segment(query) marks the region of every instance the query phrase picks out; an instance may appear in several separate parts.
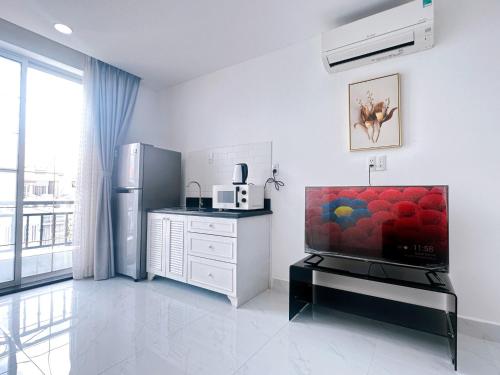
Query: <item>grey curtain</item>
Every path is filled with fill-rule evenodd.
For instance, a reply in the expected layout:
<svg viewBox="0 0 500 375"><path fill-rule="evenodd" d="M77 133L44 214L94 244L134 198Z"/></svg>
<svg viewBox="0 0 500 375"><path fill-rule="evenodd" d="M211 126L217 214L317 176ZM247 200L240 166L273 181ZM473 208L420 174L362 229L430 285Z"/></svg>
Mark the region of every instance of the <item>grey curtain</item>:
<svg viewBox="0 0 500 375"><path fill-rule="evenodd" d="M96 182L96 195L93 199L97 199L95 208L94 261L94 280L101 280L115 276L113 234L113 226L111 212L112 182L112 174L115 148L128 127L135 104L140 82L140 78L88 56L84 73L85 90L87 97L87 108L90 124L93 128L96 159L98 168Z"/></svg>

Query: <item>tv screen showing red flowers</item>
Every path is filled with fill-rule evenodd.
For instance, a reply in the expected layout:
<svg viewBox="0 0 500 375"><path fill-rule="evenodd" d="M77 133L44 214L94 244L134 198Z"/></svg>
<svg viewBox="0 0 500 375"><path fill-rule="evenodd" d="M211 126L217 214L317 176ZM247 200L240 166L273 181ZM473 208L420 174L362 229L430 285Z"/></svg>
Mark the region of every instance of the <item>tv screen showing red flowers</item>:
<svg viewBox="0 0 500 375"><path fill-rule="evenodd" d="M447 267L449 246L448 225L448 186L385 186L383 187L307 187L305 203L305 242L306 252L326 255L347 256L366 259L372 259L421 267Z"/></svg>

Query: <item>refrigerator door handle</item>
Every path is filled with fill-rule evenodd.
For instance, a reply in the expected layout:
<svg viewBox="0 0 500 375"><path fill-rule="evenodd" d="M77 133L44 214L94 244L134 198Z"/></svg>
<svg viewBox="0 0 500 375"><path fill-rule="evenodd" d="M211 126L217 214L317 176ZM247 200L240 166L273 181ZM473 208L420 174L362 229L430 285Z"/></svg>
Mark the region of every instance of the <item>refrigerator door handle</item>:
<svg viewBox="0 0 500 375"><path fill-rule="evenodd" d="M119 187L114 189L114 191L118 194L123 194L132 193L137 190L142 190L138 188L124 187Z"/></svg>

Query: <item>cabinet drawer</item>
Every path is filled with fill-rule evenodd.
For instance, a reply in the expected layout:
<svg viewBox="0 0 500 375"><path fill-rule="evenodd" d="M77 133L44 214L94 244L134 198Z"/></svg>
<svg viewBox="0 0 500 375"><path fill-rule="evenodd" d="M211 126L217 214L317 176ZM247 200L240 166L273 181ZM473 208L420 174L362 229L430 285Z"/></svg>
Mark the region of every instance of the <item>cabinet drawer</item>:
<svg viewBox="0 0 500 375"><path fill-rule="evenodd" d="M194 285L229 295L235 295L236 285L236 265L228 263L201 258L193 256L188 256L188 283Z"/></svg>
<svg viewBox="0 0 500 375"><path fill-rule="evenodd" d="M225 219L205 217L188 216L188 231L191 232L209 234L219 235L233 237L237 237L237 220L233 219Z"/></svg>
<svg viewBox="0 0 500 375"><path fill-rule="evenodd" d="M236 263L237 239L235 238L211 235L195 233L188 233L187 238L187 248L188 254L212 259Z"/></svg>

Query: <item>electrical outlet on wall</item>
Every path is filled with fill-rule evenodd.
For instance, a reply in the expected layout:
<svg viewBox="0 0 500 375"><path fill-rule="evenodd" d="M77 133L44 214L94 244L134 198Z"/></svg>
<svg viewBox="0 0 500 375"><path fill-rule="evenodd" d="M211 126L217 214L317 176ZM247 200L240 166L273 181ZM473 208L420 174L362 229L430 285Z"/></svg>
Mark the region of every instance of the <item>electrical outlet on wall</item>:
<svg viewBox="0 0 500 375"><path fill-rule="evenodd" d="M275 175L277 175L279 174L279 165L280 164L276 163L272 165L272 169L271 171L272 173L275 169L276 171Z"/></svg>
<svg viewBox="0 0 500 375"><path fill-rule="evenodd" d="M375 156L369 156L367 160L367 167L372 169L373 170L374 170L377 164L377 157Z"/></svg>
<svg viewBox="0 0 500 375"><path fill-rule="evenodd" d="M377 156L372 156L368 157L367 162L367 166L369 169L371 164L372 165L371 170L374 171L384 171L387 169L386 162L387 164L387 159L386 155L381 155Z"/></svg>

